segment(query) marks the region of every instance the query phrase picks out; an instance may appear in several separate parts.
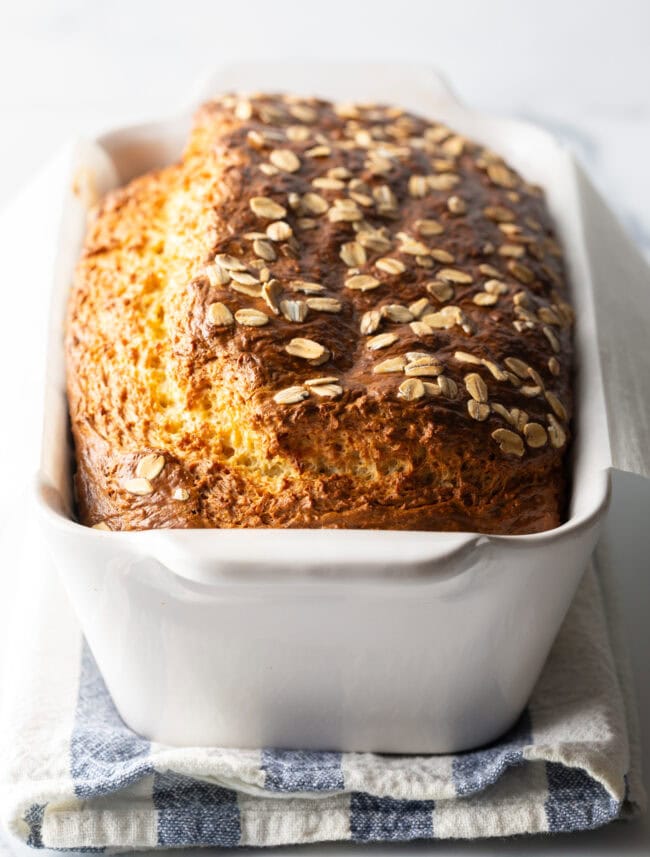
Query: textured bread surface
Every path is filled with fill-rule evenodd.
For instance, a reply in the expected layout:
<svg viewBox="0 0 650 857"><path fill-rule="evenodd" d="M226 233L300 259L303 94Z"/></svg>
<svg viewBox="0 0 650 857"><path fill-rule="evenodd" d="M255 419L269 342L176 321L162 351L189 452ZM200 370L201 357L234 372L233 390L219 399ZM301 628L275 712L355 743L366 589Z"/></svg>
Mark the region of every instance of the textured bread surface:
<svg viewBox="0 0 650 857"><path fill-rule="evenodd" d="M106 197L92 217L70 297L66 336L69 405L76 452L76 492L81 522L110 530L174 527L326 527L473 531L514 535L545 530L560 524L565 511L565 460L571 421L571 309L568 305L562 259L541 191L528 183L497 156L437 123L388 107L331 104L320 100L261 95L250 98L227 96L201 107L180 163L140 177Z"/></svg>

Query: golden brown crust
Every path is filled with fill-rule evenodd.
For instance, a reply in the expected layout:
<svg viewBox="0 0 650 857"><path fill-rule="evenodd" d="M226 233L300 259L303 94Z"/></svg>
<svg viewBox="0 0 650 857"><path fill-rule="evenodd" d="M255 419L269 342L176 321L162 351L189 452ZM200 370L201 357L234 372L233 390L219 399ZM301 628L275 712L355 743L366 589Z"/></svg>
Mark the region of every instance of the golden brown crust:
<svg viewBox="0 0 650 857"><path fill-rule="evenodd" d="M68 390L77 457L76 485L81 522L116 529L163 527L337 527L476 531L515 534L549 529L561 522L565 499L565 456L571 416L571 322L561 257L542 196L493 154L441 126L390 107L333 105L313 99L228 96L201 107L181 163L144 176L108 196L90 225L72 291L67 330Z"/></svg>

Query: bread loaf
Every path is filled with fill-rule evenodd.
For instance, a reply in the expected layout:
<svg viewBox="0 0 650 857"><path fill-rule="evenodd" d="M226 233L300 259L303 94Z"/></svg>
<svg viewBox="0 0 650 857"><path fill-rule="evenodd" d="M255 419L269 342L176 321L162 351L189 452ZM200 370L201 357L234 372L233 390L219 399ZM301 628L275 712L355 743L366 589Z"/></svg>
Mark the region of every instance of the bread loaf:
<svg viewBox="0 0 650 857"><path fill-rule="evenodd" d="M565 515L567 447L571 420L571 309L568 303L562 259L542 194L493 153L436 122L388 106L339 104L286 96L229 96L205 104L198 112L181 162L141 177L107 196L92 217L71 293L66 335L70 416L75 445L78 513L82 523L111 530L175 527L257 528L314 527L476 531L503 534L533 533L557 526Z"/></svg>

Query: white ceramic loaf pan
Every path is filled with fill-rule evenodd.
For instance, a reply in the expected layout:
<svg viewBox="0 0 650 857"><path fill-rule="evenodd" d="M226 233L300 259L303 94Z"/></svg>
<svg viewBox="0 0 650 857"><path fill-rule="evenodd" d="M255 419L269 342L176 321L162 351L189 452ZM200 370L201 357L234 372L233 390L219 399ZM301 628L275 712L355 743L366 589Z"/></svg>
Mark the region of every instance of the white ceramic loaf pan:
<svg viewBox="0 0 650 857"><path fill-rule="evenodd" d="M218 71L193 101L224 90L286 90L337 98L395 102L440 120L499 151L528 178L543 185L567 255L576 310L577 396L572 494L569 521L553 531L527 536L500 537L463 533L309 530L170 530L112 533L82 527L71 518L70 477L72 466L65 399L62 329L67 292L84 229L84 207L71 196L67 203L53 298L46 419L38 494L44 533L89 643L121 715L130 727L155 741L172 744L422 753L452 752L492 741L515 721L525 705L595 545L608 498L611 460L590 270L577 169L571 157L546 133L521 123L481 117L462 108L430 71L411 67L241 65ZM77 149L76 182L95 182L97 192L177 157L187 130L189 109L179 119L111 132Z"/></svg>

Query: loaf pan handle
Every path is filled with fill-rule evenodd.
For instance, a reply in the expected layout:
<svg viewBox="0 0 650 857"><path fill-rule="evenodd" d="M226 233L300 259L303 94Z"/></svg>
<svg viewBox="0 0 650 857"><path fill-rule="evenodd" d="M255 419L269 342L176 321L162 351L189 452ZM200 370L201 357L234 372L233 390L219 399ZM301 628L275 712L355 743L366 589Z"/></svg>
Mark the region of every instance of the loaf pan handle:
<svg viewBox="0 0 650 857"><path fill-rule="evenodd" d="M256 92L262 88L268 92L285 92L345 101L392 103L417 113L438 110L447 105L459 106L459 102L443 75L430 65L422 63L265 61L259 63L245 61L228 63L205 71L191 89L190 108L225 92Z"/></svg>
<svg viewBox="0 0 650 857"><path fill-rule="evenodd" d="M291 530L290 556L287 552L287 530L233 530L155 530L137 533L133 543L142 556L151 557L178 576L198 584L213 585L252 582L328 583L333 581L358 582L394 582L422 581L428 578L439 580L458 575L477 562L477 553L489 548L487 537L465 533L431 533L343 530L336 532L334 540L332 530Z"/></svg>

